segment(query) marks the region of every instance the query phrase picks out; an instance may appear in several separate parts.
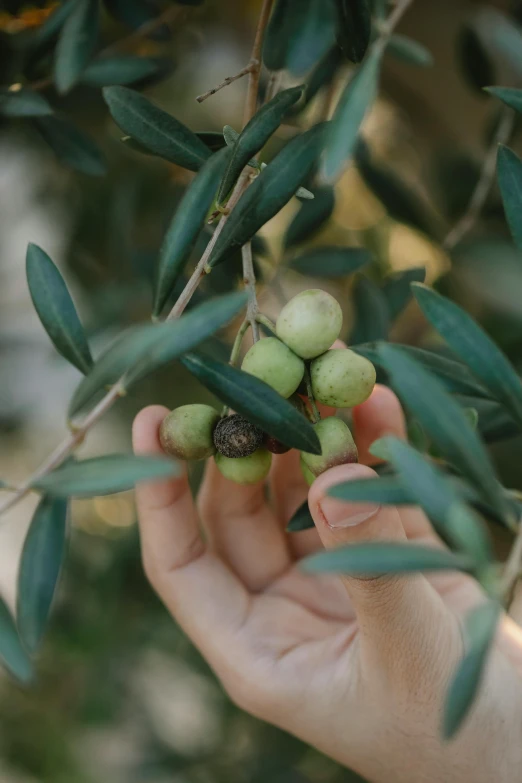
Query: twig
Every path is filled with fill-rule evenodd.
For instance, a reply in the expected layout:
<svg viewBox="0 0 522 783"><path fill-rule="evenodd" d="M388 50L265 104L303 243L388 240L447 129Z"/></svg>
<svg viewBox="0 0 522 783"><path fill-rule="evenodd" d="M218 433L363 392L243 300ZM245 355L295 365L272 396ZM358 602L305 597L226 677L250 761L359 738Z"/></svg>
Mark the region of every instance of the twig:
<svg viewBox="0 0 522 783"><path fill-rule="evenodd" d="M254 66L251 62L249 64L236 74L236 75L225 78L220 84L204 93L196 97L196 102L201 103L218 92L219 91L230 84L248 74L251 72Z"/></svg>
<svg viewBox="0 0 522 783"><path fill-rule="evenodd" d="M257 323L263 325L270 331L274 334L276 333L276 326L265 314L258 312L256 318Z"/></svg>
<svg viewBox="0 0 522 783"><path fill-rule="evenodd" d="M448 251L453 249L474 226L481 213L493 185L495 178L497 153L499 144L507 143L512 132L514 124L514 112L506 107L503 112L493 140L484 160L480 176L472 195L465 213L447 235L443 242L443 248Z"/></svg>
<svg viewBox="0 0 522 783"><path fill-rule="evenodd" d="M238 331L233 345L232 350L230 355L229 364L233 366L235 365L238 359L243 339L247 331L250 326L250 321L246 317L240 327Z"/></svg>
<svg viewBox="0 0 522 783"><path fill-rule="evenodd" d="M256 319L258 311L258 306L256 292L256 279L253 265L252 248L250 240L242 248L243 275L245 287L248 292L249 297L247 311L247 317L252 329L252 335L254 344L259 340L259 328Z"/></svg>
<svg viewBox="0 0 522 783"><path fill-rule="evenodd" d="M259 85L261 69L261 56L264 37L270 14L274 0L263 0L263 4L261 10L259 18L253 47L250 62L251 69L249 73L249 80L247 96L245 106L243 125L246 125L256 112L259 89Z"/></svg>

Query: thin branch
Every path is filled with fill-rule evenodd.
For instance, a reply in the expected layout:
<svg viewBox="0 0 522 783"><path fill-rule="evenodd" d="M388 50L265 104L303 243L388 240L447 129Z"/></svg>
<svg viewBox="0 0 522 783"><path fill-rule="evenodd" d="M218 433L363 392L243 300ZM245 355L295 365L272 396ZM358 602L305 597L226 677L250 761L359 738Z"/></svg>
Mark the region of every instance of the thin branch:
<svg viewBox="0 0 522 783"><path fill-rule="evenodd" d="M247 317L252 329L253 343L259 341L259 328L256 319L258 312L258 306L256 292L256 279L253 265L252 248L250 240L242 248L242 258L244 283L249 297L247 311Z"/></svg>
<svg viewBox="0 0 522 783"><path fill-rule="evenodd" d="M386 20L385 19L380 27L380 34L379 36L373 45L376 49L384 49L391 35L407 10L413 2L413 0L399 0L395 8Z"/></svg>
<svg viewBox="0 0 522 783"><path fill-rule="evenodd" d="M261 68L261 56L264 37L274 0L263 0L263 4L261 10L259 18L253 47L250 62L251 69L249 73L249 80L247 96L245 106L243 126L256 114L257 106Z"/></svg>
<svg viewBox="0 0 522 783"><path fill-rule="evenodd" d="M236 74L236 75L225 78L220 84L204 93L196 97L196 102L201 103L218 92L219 91L237 80L250 73L254 67L252 63L249 64Z"/></svg>
<svg viewBox="0 0 522 783"><path fill-rule="evenodd" d="M232 350L230 355L229 364L233 366L236 364L239 357L241 346L245 335L250 326L249 318L245 318L240 327L238 331L233 345Z"/></svg>
<svg viewBox="0 0 522 783"><path fill-rule="evenodd" d="M480 176L472 195L465 213L447 235L443 243L443 248L448 251L453 249L474 226L482 211L495 180L497 154L499 144L504 144L509 140L514 126L514 112L506 107L503 112L493 140L484 160Z"/></svg>

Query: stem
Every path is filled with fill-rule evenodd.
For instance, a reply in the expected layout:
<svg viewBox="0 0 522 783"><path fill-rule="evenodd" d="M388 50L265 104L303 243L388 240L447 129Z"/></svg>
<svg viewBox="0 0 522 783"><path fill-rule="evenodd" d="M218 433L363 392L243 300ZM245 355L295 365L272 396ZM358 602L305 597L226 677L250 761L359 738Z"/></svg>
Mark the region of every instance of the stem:
<svg viewBox="0 0 522 783"><path fill-rule="evenodd" d="M498 145L508 141L513 129L515 114L510 108L504 108L502 115L494 137L483 163L481 174L471 197L466 211L444 239L443 248L448 251L453 249L474 226L480 215L490 192L495 179L496 164Z"/></svg>
<svg viewBox="0 0 522 783"><path fill-rule="evenodd" d="M249 73L249 81L243 123L245 126L256 113L258 97L261 68L261 59L262 47L265 33L274 0L263 0L263 4L261 10L258 23L250 61L251 69Z"/></svg>
<svg viewBox="0 0 522 783"><path fill-rule="evenodd" d="M304 376L307 389L307 395L311 405L314 423L318 423L321 419L320 414L317 407L313 392L310 374L309 368L305 366L305 372Z"/></svg>
<svg viewBox="0 0 522 783"><path fill-rule="evenodd" d="M196 102L201 103L218 92L219 91L230 84L248 74L252 71L253 65L254 64L250 63L249 64L236 74L236 75L225 78L220 84L204 93L196 97Z"/></svg>
<svg viewBox="0 0 522 783"><path fill-rule="evenodd" d="M262 313L257 312L256 319L257 323L262 324L270 330L274 335L276 332L276 326L267 316Z"/></svg>
<svg viewBox="0 0 522 783"><path fill-rule="evenodd" d="M376 51L384 49L390 37L406 11L410 6L414 0L399 0L395 8L385 21L384 21L380 27L380 35L373 45Z"/></svg>
<svg viewBox="0 0 522 783"><path fill-rule="evenodd" d="M252 248L250 240L242 248L243 275L245 287L248 293L247 319L252 328L252 335L254 344L259 340L259 328L256 319L258 312L258 306L256 292L256 279L253 265Z"/></svg>
<svg viewBox="0 0 522 783"><path fill-rule="evenodd" d="M237 333L232 349L230 356L229 364L233 366L235 365L238 359L243 339L250 325L249 319L245 319L242 323Z"/></svg>

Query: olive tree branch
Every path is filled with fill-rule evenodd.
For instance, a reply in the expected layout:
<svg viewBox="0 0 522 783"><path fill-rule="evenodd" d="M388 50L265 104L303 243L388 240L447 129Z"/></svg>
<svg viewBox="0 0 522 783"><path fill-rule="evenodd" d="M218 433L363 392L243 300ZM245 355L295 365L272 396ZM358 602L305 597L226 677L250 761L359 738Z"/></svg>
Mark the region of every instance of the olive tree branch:
<svg viewBox="0 0 522 783"><path fill-rule="evenodd" d="M454 248L474 226L482 211L495 180L496 164L498 146L507 142L512 132L514 124L514 113L510 108L505 108L502 113L501 118L492 142L484 160L480 176L470 199L465 213L447 235L443 242L443 248L448 251Z"/></svg>
<svg viewBox="0 0 522 783"><path fill-rule="evenodd" d="M255 65L250 63L233 76L227 77L217 86L196 97L196 102L201 103L225 87L246 75L250 73Z"/></svg>
<svg viewBox="0 0 522 783"><path fill-rule="evenodd" d="M244 284L249 296L247 310L247 318L252 328L252 335L254 343L259 340L259 328L256 318L258 311L258 306L256 292L256 278L253 264L252 245L249 240L242 248L242 256Z"/></svg>

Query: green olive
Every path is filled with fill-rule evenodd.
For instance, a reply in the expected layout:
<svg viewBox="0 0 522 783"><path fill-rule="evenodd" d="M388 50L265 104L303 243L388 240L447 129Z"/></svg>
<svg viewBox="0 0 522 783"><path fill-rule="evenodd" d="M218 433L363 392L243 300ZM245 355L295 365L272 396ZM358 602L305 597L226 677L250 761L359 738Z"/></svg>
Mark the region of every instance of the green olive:
<svg viewBox="0 0 522 783"><path fill-rule="evenodd" d="M339 408L353 407L360 404L368 399L374 387L376 379L376 373L373 364L367 359L348 349L336 349L328 351L314 360L311 364L310 369L313 393L316 399L323 404Z"/></svg>
<svg viewBox="0 0 522 783"><path fill-rule="evenodd" d="M304 461L302 453L300 459L300 465L301 471L306 482L310 486L312 485L316 477L308 467Z"/></svg>
<svg viewBox="0 0 522 783"><path fill-rule="evenodd" d="M288 398L296 391L304 375L304 362L286 345L275 337L267 337L256 342L249 350L243 359L242 370L265 382L282 396Z"/></svg>
<svg viewBox="0 0 522 783"><path fill-rule="evenodd" d="M327 470L338 465L357 462L358 457L355 443L349 427L340 419L333 417L329 417L318 422L314 427L320 442L322 454L316 455L306 452L301 452L303 463L315 478Z"/></svg>
<svg viewBox="0 0 522 783"><path fill-rule="evenodd" d="M202 404L189 404L175 409L166 416L160 427L160 442L165 452L182 460L199 460L208 458L216 452L213 440L213 431L220 418L219 413L210 406Z"/></svg>
<svg viewBox="0 0 522 783"><path fill-rule="evenodd" d="M336 299L326 292L319 289L311 289L302 292L291 299L282 309L276 323L276 331L279 338L296 354L304 359L313 359L328 350L338 337L341 331L343 318L341 309Z"/></svg>
<svg viewBox="0 0 522 783"><path fill-rule="evenodd" d="M267 477L271 465L272 457L271 452L261 448L249 456L236 458L228 458L221 454L216 454L215 459L216 464L221 473L228 479L237 483L245 485L255 484Z"/></svg>

